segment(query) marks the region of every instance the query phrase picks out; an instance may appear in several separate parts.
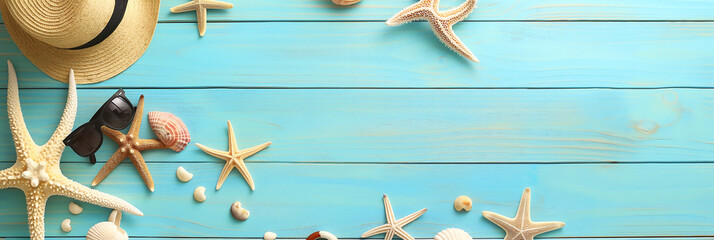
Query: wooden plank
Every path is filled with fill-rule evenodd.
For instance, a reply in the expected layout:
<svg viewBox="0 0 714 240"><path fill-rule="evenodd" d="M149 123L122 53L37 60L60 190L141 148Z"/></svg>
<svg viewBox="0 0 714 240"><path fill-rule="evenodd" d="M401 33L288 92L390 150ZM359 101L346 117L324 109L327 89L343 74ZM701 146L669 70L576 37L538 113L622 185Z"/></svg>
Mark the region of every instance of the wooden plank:
<svg viewBox="0 0 714 240"><path fill-rule="evenodd" d="M223 165L219 163L149 163L157 188L153 194L148 191L131 163L123 163L96 189L117 195L134 204L145 213L144 217L124 216L122 226L131 236L164 237L234 237L259 238L266 231L274 231L282 238L304 238L312 232L320 230L329 231L343 238L356 238L365 231L385 222L381 194L388 194L398 218L427 207L427 213L404 229L417 238L428 238L448 227L464 228L474 237L495 239L503 236L502 231L479 215L484 209L510 216L515 214L524 187L532 187L532 219L536 221L561 220L567 224L563 229L548 233L541 237L642 236L714 236L714 218L709 217L714 211L713 198L714 165L708 164L408 164L297 164L265 163L251 164L249 168L256 182L256 190L252 193L238 173L231 173L221 191L212 190ZM67 211L68 198L56 197L50 199L46 223L48 236L82 236L91 225L106 218L110 210L84 204L85 210L80 216L73 216ZM2 190L0 201L0 232L10 237L27 236L26 219L22 193L17 190ZM101 166L82 163L64 163L61 170L72 179L87 185ZM452 201L458 195L468 195L474 199L474 207L470 213L462 214L453 211ZM244 222L235 221L229 213L229 205L240 200L251 213L251 218ZM175 176L177 166L183 166L195 174L189 183L180 183ZM197 185L207 187L207 200L203 203L194 202L192 194ZM62 233L58 226L65 217L73 221L73 233ZM0 168L9 167L9 163L1 163Z"/></svg>
<svg viewBox="0 0 714 240"><path fill-rule="evenodd" d="M227 149L227 120L232 120L240 147L245 149L271 140L274 144L248 161L255 162L417 162L421 163L450 162L472 163L483 162L711 162L714 149L714 130L710 127L714 109L708 107L714 100L714 91L702 90L591 90L585 89L563 90L401 90L221 89L128 89L127 94L135 103L140 93L145 95L146 111L168 111L179 115L189 127L193 142L180 155L168 150L148 150L144 156L151 162L214 162L220 161L207 155L192 144L197 142L219 149ZM44 142L54 131L64 105L66 90L39 90L23 89L20 94L26 121L36 142ZM84 123L115 90L83 90L79 91L79 111L76 125ZM14 147L10 141L0 143L0 162L14 162ZM3 102L0 106L0 139L11 139ZM116 144L107 138L97 157L102 163L116 150ZM67 150L63 162L88 162ZM141 138L155 138L144 117ZM5 99L5 92L0 92L0 99Z"/></svg>
<svg viewBox="0 0 714 240"><path fill-rule="evenodd" d="M555 0L516 0L486 1L482 0L478 2L476 10L469 16L468 20L712 20L713 4L706 0L668 1L622 0L570 0L566 2ZM403 0L381 0L363 1L356 5L347 7L342 7L332 4L330 0L275 0L271 1L228 1L234 3L234 8L229 10L209 10L208 21L349 21L360 20L383 21L415 1ZM195 13L172 14L168 8L187 2L186 0L163 0L161 4L159 22L195 22ZM441 0L441 10L457 6L463 2L459 0Z"/></svg>
<svg viewBox="0 0 714 240"><path fill-rule="evenodd" d="M196 27L192 24L161 24L147 53L128 70L112 80L84 87L120 87L124 86L160 88L175 87L215 87L404 88L429 88L592 87L714 87L712 64L714 60L714 50L710 46L714 39L714 23L673 23L651 22L622 23L604 22L552 22L548 23L494 22L464 23L457 25L456 31L483 63L471 63L449 50L434 36L426 23L414 23L399 27L388 27L381 23L372 22L350 23L253 23L222 23L209 25L209 35L201 39L193 36ZM32 83L22 85L26 87L55 88L63 85L47 77L31 64L14 45L3 28L0 32L0 54L13 61L23 79ZM0 87L5 86L6 68L3 60L0 69Z"/></svg>

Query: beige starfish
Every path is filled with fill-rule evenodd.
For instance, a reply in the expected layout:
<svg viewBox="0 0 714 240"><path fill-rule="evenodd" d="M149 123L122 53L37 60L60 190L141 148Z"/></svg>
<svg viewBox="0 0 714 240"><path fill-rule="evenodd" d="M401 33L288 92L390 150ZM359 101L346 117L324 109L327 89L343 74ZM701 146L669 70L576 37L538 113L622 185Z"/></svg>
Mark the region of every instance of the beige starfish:
<svg viewBox="0 0 714 240"><path fill-rule="evenodd" d="M220 189L229 174L233 168L237 168L244 178L252 190L255 190L254 182L245 164L244 160L254 154L264 149L272 143L268 142L243 150L239 150L237 144L231 122L228 120L229 140L229 151L221 151L210 148L198 143L195 144L202 150L210 155L227 161L221 173L216 186L216 190Z"/></svg>
<svg viewBox="0 0 714 240"><path fill-rule="evenodd" d="M141 151L155 149L160 149L169 148L160 141L156 139L142 139L138 138L143 115L144 97L145 96L141 95L135 111L131 126L126 135L116 130L103 126L101 129L104 134L109 137L119 145L119 148L104 165L92 182L92 186L96 186L102 181L126 158L130 158L140 175L151 192L155 190L154 183L150 172L142 156Z"/></svg>
<svg viewBox="0 0 714 240"><path fill-rule="evenodd" d="M398 220L395 219L394 213L390 202L386 194L383 197L384 204L387 221L387 223L367 231L360 236L363 238L369 237L381 233L385 233L385 240L391 240L395 235L399 236L402 240L414 240L414 238L405 231L403 227L408 224L415 220L428 210L425 208Z"/></svg>
<svg viewBox="0 0 714 240"><path fill-rule="evenodd" d="M515 218L508 218L492 212L484 211L482 212L484 217L502 228L506 233L504 240L533 240L534 236L563 227L566 224L562 222L532 222L530 218L530 188L526 188L523 193L516 216Z"/></svg>
<svg viewBox="0 0 714 240"><path fill-rule="evenodd" d="M463 20L475 9L476 0L468 0L457 7L446 11L439 11L439 0L420 0L420 1L404 9L385 22L390 26L395 26L410 22L417 20L427 20L430 24L435 35L448 47L454 51L472 61L479 62L479 61L455 34L452 28L454 24Z"/></svg>
<svg viewBox="0 0 714 240"><path fill-rule="evenodd" d="M10 168L0 171L0 189L11 188L17 188L25 192L28 215L28 222L31 239L36 240L44 239L44 216L47 199L54 195L59 195L105 207L125 211L136 215L143 216L142 212L127 202L114 196L91 189L67 178L61 173L59 162L65 146L62 141L71 131L76 117L77 101L74 73L70 70L67 102L60 123L48 142L41 146L35 144L24 122L19 101L19 93L16 74L12 63L8 60L8 70L7 103L9 122L17 155L16 163Z"/></svg>
<svg viewBox="0 0 714 240"><path fill-rule="evenodd" d="M233 4L229 3L211 0L192 0L191 2L185 3L171 8L170 11L173 13L179 13L189 11L196 11L198 28L200 36L204 36L206 30L207 14L207 9L228 9L233 8Z"/></svg>

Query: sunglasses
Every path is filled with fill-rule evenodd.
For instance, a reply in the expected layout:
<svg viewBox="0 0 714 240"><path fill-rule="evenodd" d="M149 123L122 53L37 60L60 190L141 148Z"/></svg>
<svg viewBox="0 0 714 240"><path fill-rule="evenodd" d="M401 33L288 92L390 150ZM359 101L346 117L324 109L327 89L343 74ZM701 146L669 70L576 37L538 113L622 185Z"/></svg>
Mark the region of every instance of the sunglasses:
<svg viewBox="0 0 714 240"><path fill-rule="evenodd" d="M96 161L95 154L102 144L103 140L101 129L102 125L117 130L125 129L131 122L136 109L126 96L123 89L119 89L112 97L107 100L88 122L80 126L69 134L63 141L65 145L71 147L75 153L83 157L89 157L91 163L95 165Z"/></svg>

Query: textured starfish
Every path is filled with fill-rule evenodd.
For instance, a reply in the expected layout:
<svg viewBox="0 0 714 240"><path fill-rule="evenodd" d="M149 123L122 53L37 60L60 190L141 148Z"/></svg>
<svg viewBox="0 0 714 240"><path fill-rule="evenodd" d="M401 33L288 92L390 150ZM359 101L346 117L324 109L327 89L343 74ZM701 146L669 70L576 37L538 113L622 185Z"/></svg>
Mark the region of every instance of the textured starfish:
<svg viewBox="0 0 714 240"><path fill-rule="evenodd" d="M254 182L245 164L244 160L254 154L264 149L272 143L268 142L243 150L239 150L237 144L231 122L228 120L229 142L229 151L221 151L210 148L198 143L195 144L203 151L212 156L225 160L226 163L221 173L215 189L219 191L227 177L233 168L237 168L248 184L251 190L255 190Z"/></svg>
<svg viewBox="0 0 714 240"><path fill-rule="evenodd" d="M360 236L363 238L369 237L381 233L385 233L385 240L391 240L395 235L399 236L402 240L413 240L415 239L402 228L409 223L415 220L428 210L425 208L398 220L395 219L394 213L390 202L386 194L383 197L384 204L387 221L387 223L367 231Z"/></svg>
<svg viewBox="0 0 714 240"><path fill-rule="evenodd" d="M185 3L171 8L170 11L173 13L178 13L190 11L196 11L198 28L200 36L204 36L206 30L207 14L207 9L228 9L233 8L233 4L229 3L211 0L192 0L191 2Z"/></svg>
<svg viewBox="0 0 714 240"><path fill-rule="evenodd" d="M435 35L448 47L454 51L472 61L480 62L467 47L463 43L454 32L452 28L454 24L463 20L475 9L476 0L468 0L457 7L446 11L439 11L439 0L420 0L420 1L404 9L385 22L390 26L395 26L410 22L417 20L427 20L430 24Z"/></svg>
<svg viewBox="0 0 714 240"><path fill-rule="evenodd" d="M130 158L136 168L150 191L155 191L154 183L150 173L141 153L141 151L153 149L160 149L169 148L160 141L156 139L141 139L138 137L143 115L144 95L141 95L133 118L131 126L126 135L116 130L103 126L101 131L118 144L119 148L104 165L92 182L92 186L96 186L126 158Z"/></svg>
<svg viewBox="0 0 714 240"><path fill-rule="evenodd" d="M483 211L483 216L503 229L506 233L504 240L533 240L534 236L563 227L566 224L562 222L532 222L530 218L530 188L526 188L523 193L516 216L515 218L508 218L492 212Z"/></svg>
<svg viewBox="0 0 714 240"><path fill-rule="evenodd" d="M0 189L11 188L17 188L25 192L28 215L28 222L31 239L36 240L44 239L44 217L46 202L50 196L59 195L105 207L125 211L136 215L143 216L142 212L127 202L111 195L86 187L65 177L61 172L59 164L61 156L65 146L62 141L72 129L76 115L77 105L76 86L73 71L70 70L67 102L60 123L48 142L41 146L35 144L24 122L19 101L19 93L16 74L13 66L8 60L8 72L7 103L9 122L17 155L16 163L10 168L0 171Z"/></svg>

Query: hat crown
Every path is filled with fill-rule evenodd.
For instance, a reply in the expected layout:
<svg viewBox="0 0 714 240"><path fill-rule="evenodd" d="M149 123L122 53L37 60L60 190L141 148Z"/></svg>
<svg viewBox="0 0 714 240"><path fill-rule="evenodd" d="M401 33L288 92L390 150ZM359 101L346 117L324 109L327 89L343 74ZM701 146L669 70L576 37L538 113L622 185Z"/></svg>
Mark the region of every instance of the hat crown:
<svg viewBox="0 0 714 240"><path fill-rule="evenodd" d="M10 1L4 1L14 20L26 33L39 40L55 47L62 48L71 48L80 46L88 42L94 38L104 29L112 14L115 2L114 0L12 0Z"/></svg>

